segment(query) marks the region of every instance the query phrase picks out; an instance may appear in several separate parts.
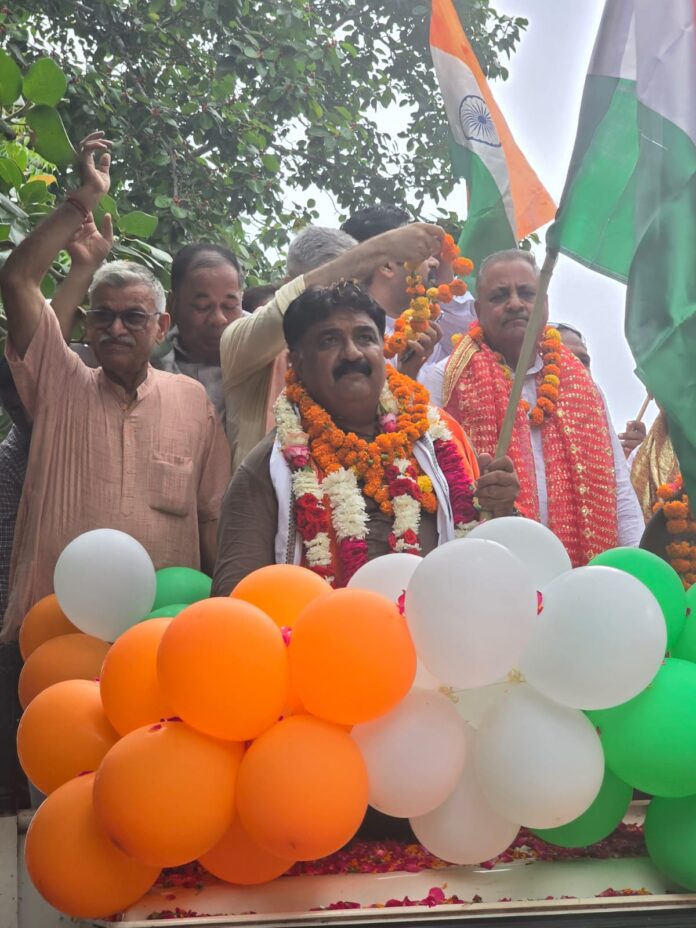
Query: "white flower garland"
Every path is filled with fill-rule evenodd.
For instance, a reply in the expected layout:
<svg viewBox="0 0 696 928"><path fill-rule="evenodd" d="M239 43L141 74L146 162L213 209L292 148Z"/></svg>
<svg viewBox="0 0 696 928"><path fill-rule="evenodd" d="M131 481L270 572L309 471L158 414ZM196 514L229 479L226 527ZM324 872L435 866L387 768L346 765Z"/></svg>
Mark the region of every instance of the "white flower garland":
<svg viewBox="0 0 696 928"><path fill-rule="evenodd" d="M312 494L321 506L326 496L329 501L332 525L338 541L349 539L363 540L367 538L369 525L365 500L353 471L342 467L319 480L310 461L292 469L292 483L295 500L306 494ZM292 455L309 448L309 437L303 429L299 413L282 392L274 406L280 447L292 468ZM402 538L410 530L418 539L422 512L421 504L409 493L395 496L392 500L394 514L393 531L396 540L393 546L395 551L420 551L420 543L411 546ZM331 567L333 563L331 551L331 542L327 532L319 532L314 539L304 541L305 556L308 566ZM435 407L429 406L428 411L429 427L427 433L432 442L452 440L452 435ZM380 410L383 415L399 415L398 403L386 381L380 397ZM400 473L418 486L417 481L406 474L411 462L402 458L394 462ZM475 526L475 522L455 526L455 536L460 537Z"/></svg>

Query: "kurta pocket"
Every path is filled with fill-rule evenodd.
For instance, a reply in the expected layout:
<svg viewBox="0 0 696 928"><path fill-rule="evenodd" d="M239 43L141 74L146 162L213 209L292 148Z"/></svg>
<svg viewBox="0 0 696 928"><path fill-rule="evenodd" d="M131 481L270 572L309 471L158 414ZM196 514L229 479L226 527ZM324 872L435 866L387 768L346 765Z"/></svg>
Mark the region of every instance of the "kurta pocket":
<svg viewBox="0 0 696 928"><path fill-rule="evenodd" d="M149 501L151 508L171 515L184 516L195 510L195 503L193 481L193 458L154 451L149 473Z"/></svg>

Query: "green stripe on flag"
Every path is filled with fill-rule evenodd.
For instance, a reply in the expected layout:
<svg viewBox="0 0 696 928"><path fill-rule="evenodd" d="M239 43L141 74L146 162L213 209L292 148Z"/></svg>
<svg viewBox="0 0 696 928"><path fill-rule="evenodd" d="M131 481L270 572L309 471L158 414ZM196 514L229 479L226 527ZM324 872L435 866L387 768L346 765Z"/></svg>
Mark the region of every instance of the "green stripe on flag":
<svg viewBox="0 0 696 928"><path fill-rule="evenodd" d="M584 265L626 282L635 248L634 228L635 182L634 174L638 157L637 106L634 82L608 77L589 75L586 81L576 143L570 165L568 177L555 222L548 231L546 240L548 249L563 252Z"/></svg>
<svg viewBox="0 0 696 928"><path fill-rule="evenodd" d="M626 335L635 358L639 375L667 415L670 431L686 486L694 499L696 495L696 146L682 130L650 110L640 107L638 112L642 141L637 177L636 223L646 229L640 240L631 268L627 296Z"/></svg>
<svg viewBox="0 0 696 928"><path fill-rule="evenodd" d="M462 147L450 137L450 150L452 166L455 176L465 179L470 196L468 207L467 219L462 229L458 244L463 255L471 259L477 268L484 258L496 251L516 247L517 243L508 219L501 194L490 172L480 157L470 150Z"/></svg>

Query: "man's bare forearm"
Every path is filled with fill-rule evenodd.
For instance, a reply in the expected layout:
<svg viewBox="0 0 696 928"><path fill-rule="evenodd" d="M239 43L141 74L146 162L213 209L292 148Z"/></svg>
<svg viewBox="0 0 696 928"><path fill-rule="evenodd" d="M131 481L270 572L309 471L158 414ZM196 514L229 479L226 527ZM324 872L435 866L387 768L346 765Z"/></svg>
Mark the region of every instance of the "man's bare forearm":
<svg viewBox="0 0 696 928"><path fill-rule="evenodd" d="M89 288L93 275L92 269L83 267L75 268L71 267L70 271L55 292L51 300L51 304L58 319L62 334L68 343L71 339L78 309L84 300Z"/></svg>
<svg viewBox="0 0 696 928"><path fill-rule="evenodd" d="M7 319L9 336L20 356L24 356L38 325L44 300L40 287L41 283L59 252L66 246L82 223L84 216L76 206L66 202L57 208L22 242L13 250L0 273L0 288Z"/></svg>

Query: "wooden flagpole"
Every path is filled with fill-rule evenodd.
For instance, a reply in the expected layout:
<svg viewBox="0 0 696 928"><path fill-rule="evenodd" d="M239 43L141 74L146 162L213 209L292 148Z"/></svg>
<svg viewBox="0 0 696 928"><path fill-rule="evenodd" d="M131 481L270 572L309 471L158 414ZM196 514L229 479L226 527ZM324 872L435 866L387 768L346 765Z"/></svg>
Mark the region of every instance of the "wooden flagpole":
<svg viewBox="0 0 696 928"><path fill-rule="evenodd" d="M648 392L642 405L636 417L635 422L640 423L642 420L646 412L649 405L653 398L651 394Z"/></svg>
<svg viewBox="0 0 696 928"><path fill-rule="evenodd" d="M511 440L514 422L526 375L538 348L538 337L540 332L549 285L558 256L557 252L547 251L545 259L539 275L539 281L533 309L528 322L514 377L507 407L498 440L495 457L500 457L506 454Z"/></svg>

